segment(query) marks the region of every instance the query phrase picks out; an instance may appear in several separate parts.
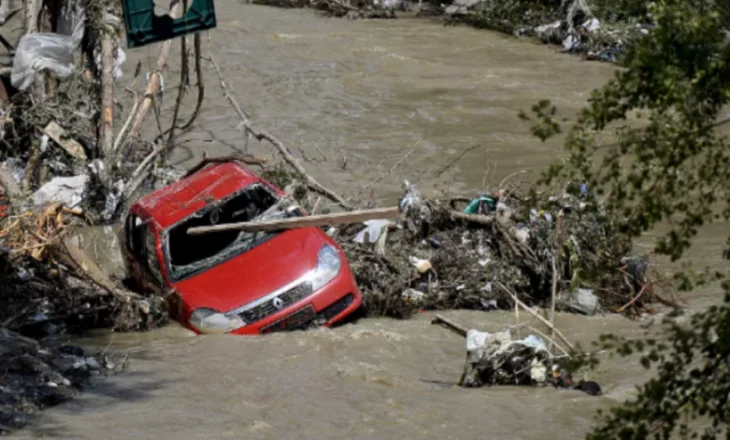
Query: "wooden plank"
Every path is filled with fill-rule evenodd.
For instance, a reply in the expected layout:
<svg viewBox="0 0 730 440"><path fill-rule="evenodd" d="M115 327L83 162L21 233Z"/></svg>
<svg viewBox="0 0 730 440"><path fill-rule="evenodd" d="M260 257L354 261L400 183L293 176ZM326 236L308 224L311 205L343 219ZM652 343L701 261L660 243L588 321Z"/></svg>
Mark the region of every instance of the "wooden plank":
<svg viewBox="0 0 730 440"><path fill-rule="evenodd" d="M331 214L299 217L260 222L244 222L189 228L187 232L190 235L198 235L223 231L240 230L255 232L260 231L272 231L308 227L316 227L339 224L358 223L368 220L383 219L395 217L399 215L400 211L398 207L382 208L367 210L362 210Z"/></svg>
<svg viewBox="0 0 730 440"><path fill-rule="evenodd" d="M64 129L52 120L44 129L44 133L46 134L65 150L71 156L81 160L86 161L87 159L86 153L82 145L75 140L68 137Z"/></svg>

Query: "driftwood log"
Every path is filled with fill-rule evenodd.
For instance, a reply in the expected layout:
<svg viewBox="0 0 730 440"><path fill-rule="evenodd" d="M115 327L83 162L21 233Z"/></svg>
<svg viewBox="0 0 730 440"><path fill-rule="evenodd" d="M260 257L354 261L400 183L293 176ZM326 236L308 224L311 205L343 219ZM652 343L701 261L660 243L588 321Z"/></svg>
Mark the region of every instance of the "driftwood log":
<svg viewBox="0 0 730 440"><path fill-rule="evenodd" d="M308 227L318 227L337 224L359 223L368 220L391 218L399 215L400 211L398 207L391 208L383 208L322 215L317 215L260 222L244 222L189 228L187 232L190 235L199 235L218 232L236 230L250 231L254 232L259 231L272 231Z"/></svg>

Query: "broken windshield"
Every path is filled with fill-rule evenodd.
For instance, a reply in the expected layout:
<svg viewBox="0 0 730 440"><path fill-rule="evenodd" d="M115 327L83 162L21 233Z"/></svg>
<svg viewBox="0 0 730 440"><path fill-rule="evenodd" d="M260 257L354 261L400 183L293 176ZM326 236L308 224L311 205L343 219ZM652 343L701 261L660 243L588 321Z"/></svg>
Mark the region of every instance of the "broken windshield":
<svg viewBox="0 0 730 440"><path fill-rule="evenodd" d="M192 227L216 225L230 223L267 220L286 217L286 211L278 197L262 184L254 184L228 198L212 203L169 229L167 233L165 251L168 270L173 281L178 281L208 269L252 248L276 233L271 232L225 231L199 235L188 235L187 230Z"/></svg>

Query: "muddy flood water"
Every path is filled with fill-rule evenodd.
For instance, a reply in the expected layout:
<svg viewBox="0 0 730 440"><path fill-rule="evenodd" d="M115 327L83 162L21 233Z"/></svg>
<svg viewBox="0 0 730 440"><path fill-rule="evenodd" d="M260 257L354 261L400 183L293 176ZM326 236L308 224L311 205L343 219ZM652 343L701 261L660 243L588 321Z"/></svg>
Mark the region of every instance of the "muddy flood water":
<svg viewBox="0 0 730 440"><path fill-rule="evenodd" d="M425 20L353 21L323 18L308 10L281 10L226 1L216 3L219 23L206 47L213 52L235 96L255 122L283 139L320 182L351 196L391 168L412 148L412 154L394 172L359 195L392 204L400 194L399 182L409 178L426 193L441 190L470 195L516 171L540 169L558 157L559 142L543 144L534 139L516 115L540 99L550 98L568 119L585 103L589 93L613 75L613 67L556 54L555 49L463 27L446 27ZM465 353L463 339L431 323L427 313L410 320L366 319L340 328L260 337L193 336L176 324L146 334L101 334L82 339L82 343L131 353L126 373L104 381L72 402L46 412L39 423L14 435L18 438L121 439L449 439L579 439L590 427L598 408L607 408L631 396L634 385L650 377L642 368L626 360L607 358L594 378L604 387L605 396L593 397L573 391L508 387L463 390L455 386L462 371ZM181 138L171 161L183 167L195 162L205 150L212 155L241 153L243 144L237 117L220 91L214 69L205 64L206 99L194 131ZM570 339L587 344L605 331L638 336L639 324L618 316L587 317L560 314L556 323ZM470 327L492 332L515 322L513 314L457 311L443 314ZM96 230L84 242L111 271L119 271L116 245L108 231ZM130 82L136 61L141 58L145 70L152 70L159 46L134 50L124 67L124 82ZM174 55L165 82L164 110L172 109L179 72ZM709 236L695 253L706 264L717 253L722 241ZM687 297L691 310L713 302L716 292L701 292ZM437 177L440 169L475 144L451 169ZM275 157L274 151L254 143L250 152ZM191 95L183 109L190 112L195 102Z"/></svg>

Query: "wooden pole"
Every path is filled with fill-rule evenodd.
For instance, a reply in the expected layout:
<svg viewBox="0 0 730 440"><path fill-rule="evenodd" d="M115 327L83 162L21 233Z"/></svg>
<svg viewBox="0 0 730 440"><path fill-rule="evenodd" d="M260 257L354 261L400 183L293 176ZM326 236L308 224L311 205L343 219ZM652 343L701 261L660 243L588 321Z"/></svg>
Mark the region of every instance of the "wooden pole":
<svg viewBox="0 0 730 440"><path fill-rule="evenodd" d="M399 216L400 211L398 207L392 208L384 208L320 215L290 218L278 220L259 222L244 222L207 226L194 227L187 230L188 235L198 235L226 231L239 230L255 232L258 231L272 231L308 227L316 227L335 224L358 223L366 220L383 219Z"/></svg>
<svg viewBox="0 0 730 440"><path fill-rule="evenodd" d="M112 157L113 153L114 140L113 123L114 89L115 47L114 31L111 26L107 26L102 36L101 45L101 59L102 63L101 82L101 88L102 92L101 101L101 115L99 123L99 149L104 157Z"/></svg>
<svg viewBox="0 0 730 440"><path fill-rule="evenodd" d="M436 318L432 320L431 324L439 324L444 326L448 328L463 337L466 337L468 331L465 327L461 326L446 318L440 315L436 315Z"/></svg>
<svg viewBox="0 0 730 440"><path fill-rule="evenodd" d="M501 283L497 282L500 287L513 298L517 305L535 317L548 327L552 331L563 341L570 350L570 351L575 352L575 348L570 342L556 327L543 317L539 314L534 311L521 301L518 299L517 295Z"/></svg>

